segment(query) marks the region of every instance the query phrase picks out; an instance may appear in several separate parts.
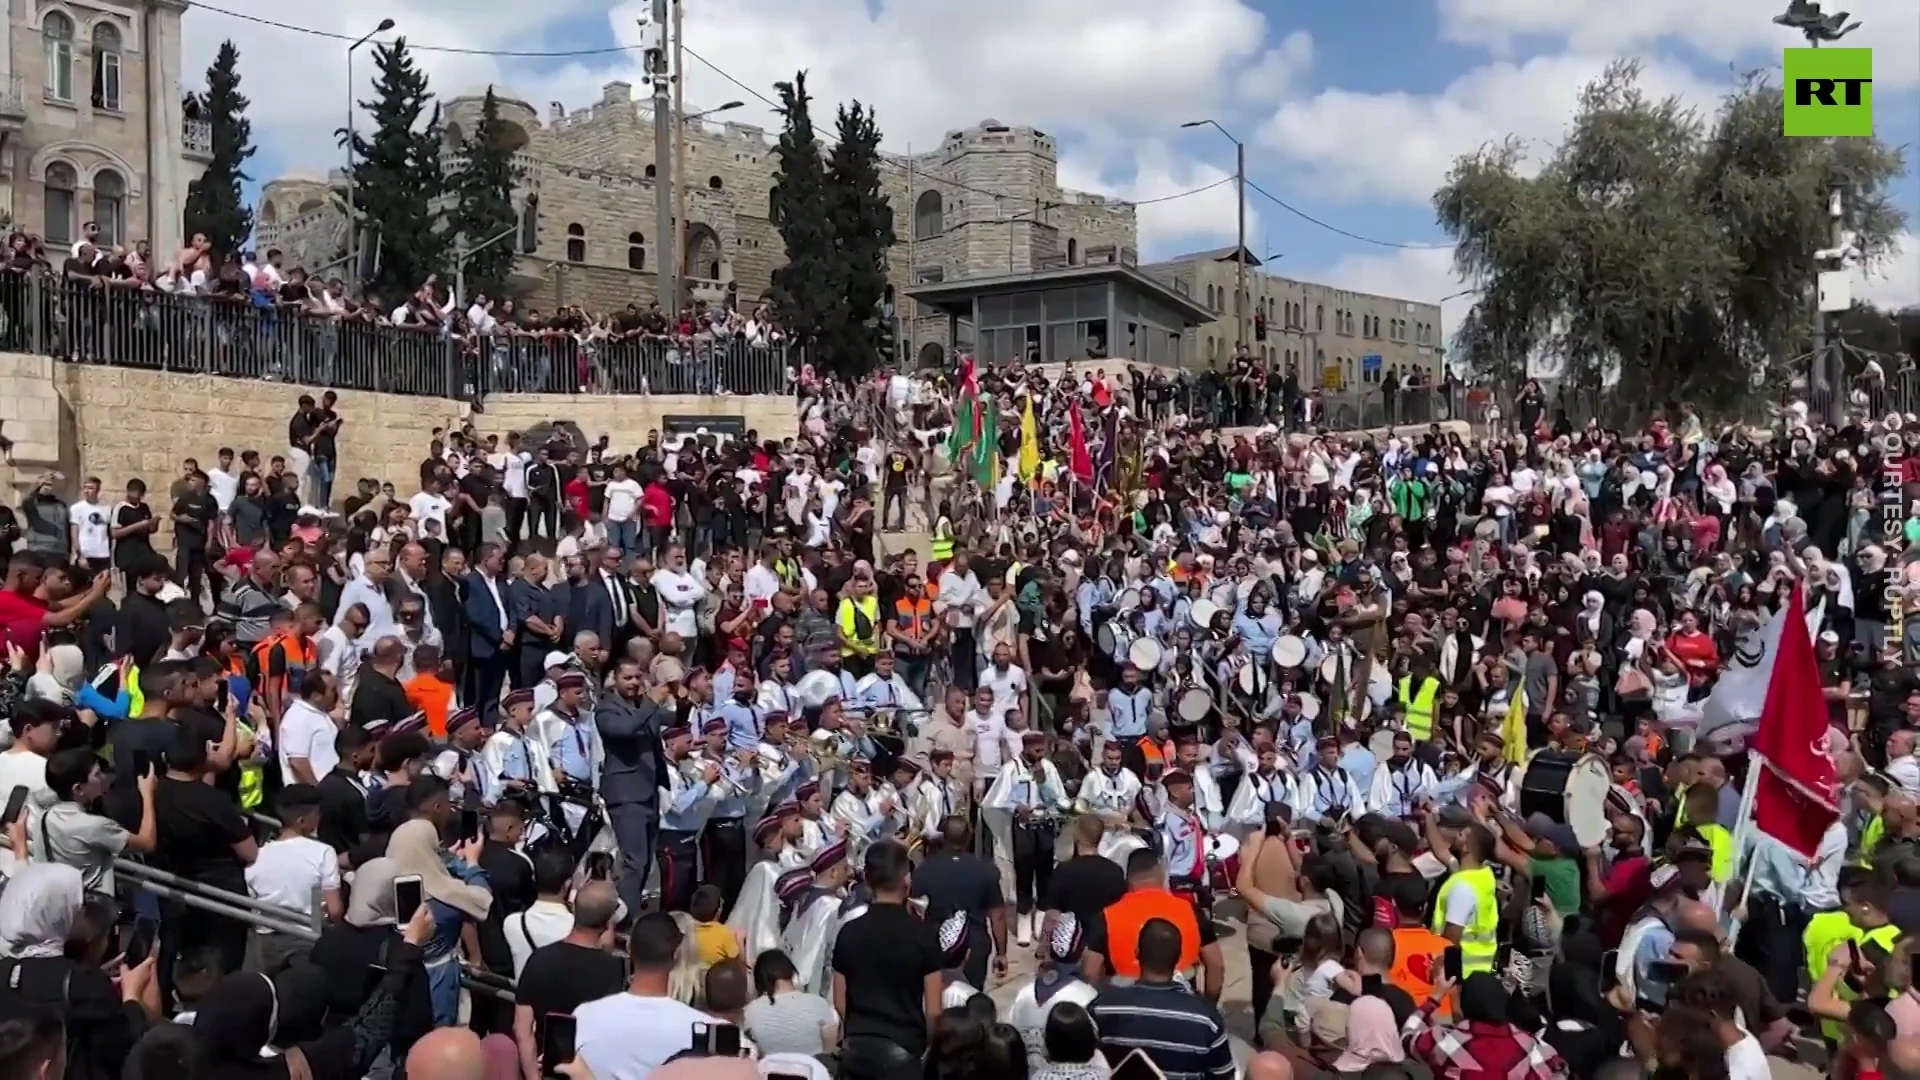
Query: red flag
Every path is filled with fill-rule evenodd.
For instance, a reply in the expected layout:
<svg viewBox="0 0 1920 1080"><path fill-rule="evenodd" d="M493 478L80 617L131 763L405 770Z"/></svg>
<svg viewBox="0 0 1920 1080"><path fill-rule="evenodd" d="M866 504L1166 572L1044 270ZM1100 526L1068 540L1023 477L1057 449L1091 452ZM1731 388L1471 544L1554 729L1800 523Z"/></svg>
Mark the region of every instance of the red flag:
<svg viewBox="0 0 1920 1080"><path fill-rule="evenodd" d="M1840 817L1837 766L1830 742L1832 734L1811 638L1804 630L1804 598L1797 586L1791 596L1784 630L1756 733L1749 746L1760 760L1753 819L1755 827L1811 859L1816 854L1822 835Z"/></svg>
<svg viewBox="0 0 1920 1080"><path fill-rule="evenodd" d="M1069 466L1071 475L1084 482L1091 483L1094 473L1094 466L1087 446L1084 427L1078 401L1074 400L1070 406L1070 459Z"/></svg>

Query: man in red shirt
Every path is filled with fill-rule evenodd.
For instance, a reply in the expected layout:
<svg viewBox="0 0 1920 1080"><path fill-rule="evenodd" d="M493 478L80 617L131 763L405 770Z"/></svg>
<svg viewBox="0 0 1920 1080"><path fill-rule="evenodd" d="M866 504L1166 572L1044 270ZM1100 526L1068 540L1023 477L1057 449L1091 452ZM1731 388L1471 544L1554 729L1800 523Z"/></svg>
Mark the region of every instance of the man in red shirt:
<svg viewBox="0 0 1920 1080"><path fill-rule="evenodd" d="M1586 888L1597 915L1595 928L1604 946L1612 948L1618 945L1626 929L1652 892L1651 879L1652 862L1644 848L1645 823L1631 813L1612 816L1609 837L1605 848L1590 848L1585 853Z"/></svg>
<svg viewBox="0 0 1920 1080"><path fill-rule="evenodd" d="M673 522L674 505L672 497L668 490L664 476L656 475L643 490L641 501L642 514L647 528L647 549L650 554L656 554L666 546Z"/></svg>
<svg viewBox="0 0 1920 1080"><path fill-rule="evenodd" d="M29 663L37 659L43 637L50 632L66 628L79 621L107 592L111 585L111 573L96 574L91 589L81 595L73 595L71 579L64 567L45 567L38 556L28 553L17 553L8 563L6 587L0 590L0 643L20 646Z"/></svg>

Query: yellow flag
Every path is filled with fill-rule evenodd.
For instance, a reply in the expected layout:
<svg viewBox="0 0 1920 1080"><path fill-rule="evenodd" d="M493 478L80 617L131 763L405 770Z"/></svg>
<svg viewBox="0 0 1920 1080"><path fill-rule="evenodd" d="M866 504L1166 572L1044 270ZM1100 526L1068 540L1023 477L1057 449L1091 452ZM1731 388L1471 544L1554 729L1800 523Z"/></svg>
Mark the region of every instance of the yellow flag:
<svg viewBox="0 0 1920 1080"><path fill-rule="evenodd" d="M1025 400L1021 423L1021 444L1019 452L1019 475L1022 480L1030 484L1039 472L1041 460L1037 437L1037 427L1032 398L1030 394Z"/></svg>
<svg viewBox="0 0 1920 1080"><path fill-rule="evenodd" d="M1516 765L1525 765L1528 753L1526 718L1526 703L1523 688L1516 686L1511 696L1509 709L1503 726L1504 754L1508 761Z"/></svg>

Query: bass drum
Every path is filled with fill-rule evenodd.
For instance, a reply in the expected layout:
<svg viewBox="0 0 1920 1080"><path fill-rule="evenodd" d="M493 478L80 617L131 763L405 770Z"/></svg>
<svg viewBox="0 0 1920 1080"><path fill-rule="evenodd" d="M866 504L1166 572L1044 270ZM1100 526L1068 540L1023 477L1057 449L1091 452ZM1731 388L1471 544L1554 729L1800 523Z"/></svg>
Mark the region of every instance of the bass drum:
<svg viewBox="0 0 1920 1080"><path fill-rule="evenodd" d="M1556 823L1568 826L1582 847L1599 847L1606 841L1609 830L1607 800L1612 788L1610 770L1605 760L1597 755L1576 755L1543 749L1528 762L1520 778L1519 809L1522 819L1539 812Z"/></svg>
<svg viewBox="0 0 1920 1080"><path fill-rule="evenodd" d="M1176 698L1175 711L1179 718L1191 724L1196 724L1205 719L1213 707L1213 695L1203 686L1192 686L1179 691Z"/></svg>
<svg viewBox="0 0 1920 1080"><path fill-rule="evenodd" d="M1234 895L1240 864L1238 853L1240 846L1238 839L1227 834L1212 834L1207 837L1205 848L1205 861L1209 884L1216 899Z"/></svg>
<svg viewBox="0 0 1920 1080"><path fill-rule="evenodd" d="M1125 871L1131 853L1149 847L1148 843L1135 832L1128 830L1108 831L1101 839L1098 850L1101 856L1114 862Z"/></svg>

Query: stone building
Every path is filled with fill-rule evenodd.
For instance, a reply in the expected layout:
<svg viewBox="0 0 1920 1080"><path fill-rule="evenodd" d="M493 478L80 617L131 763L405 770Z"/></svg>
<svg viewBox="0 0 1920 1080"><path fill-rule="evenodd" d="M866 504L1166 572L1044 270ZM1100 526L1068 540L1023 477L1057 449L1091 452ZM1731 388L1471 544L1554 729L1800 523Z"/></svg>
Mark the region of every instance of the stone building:
<svg viewBox="0 0 1920 1080"><path fill-rule="evenodd" d="M1325 389L1363 388L1379 383L1388 370L1404 375L1417 367L1438 379L1445 369L1440 305L1349 291L1269 273L1251 252L1245 254L1248 301L1237 289L1240 250L1232 246L1173 257L1141 268L1218 314L1218 321L1186 336L1182 346L1184 367L1222 366L1233 357L1243 316L1248 345L1266 362L1297 372L1303 386L1318 385ZM1259 323L1264 323L1265 340L1258 339Z"/></svg>
<svg viewBox="0 0 1920 1080"><path fill-rule="evenodd" d="M910 156L890 156L882 175L899 241L891 258L890 279L899 293L911 285L993 274L1028 272L1080 263L1137 262L1137 231L1132 204L1058 187L1056 142L1044 132L990 120L948 134L936 149ZM630 83L607 83L600 102L572 113L554 102L543 119L526 101L498 98L521 173L519 204L536 206L532 250L517 262L512 285L536 309L574 302L601 311L655 299L663 246L655 225L656 176L651 99L637 99ZM769 218L768 197L777 165L771 133L757 126L690 118L685 126L685 273L693 300L720 301L734 285L744 304L763 293L783 256L782 243ZM344 247L343 174L327 177L286 177L266 183L257 216L256 246L284 248L290 261L313 268L336 264ZM924 363L941 363L948 349L946 318L902 307L902 317L911 327L910 352ZM479 119L484 93L446 102L448 155Z"/></svg>
<svg viewBox="0 0 1920 1080"><path fill-rule="evenodd" d="M54 0L9 6L6 69L0 73L0 204L14 227L43 236L52 247L64 248L80 237L84 222L97 222L104 242L129 244L145 238L160 253L179 249L187 187L210 159L211 137L207 121L190 116L181 88L183 0Z"/></svg>

